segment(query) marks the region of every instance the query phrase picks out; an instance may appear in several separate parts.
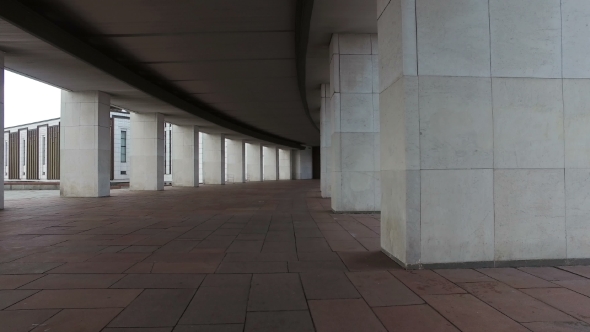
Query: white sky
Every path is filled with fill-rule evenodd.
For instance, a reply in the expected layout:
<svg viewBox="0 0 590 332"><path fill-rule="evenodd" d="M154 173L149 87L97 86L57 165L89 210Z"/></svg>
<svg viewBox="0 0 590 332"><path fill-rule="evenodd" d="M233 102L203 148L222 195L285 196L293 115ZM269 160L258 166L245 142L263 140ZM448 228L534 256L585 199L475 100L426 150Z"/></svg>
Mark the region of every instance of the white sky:
<svg viewBox="0 0 590 332"><path fill-rule="evenodd" d="M5 115L5 127L8 127L60 117L61 105L61 90L43 83L30 79L5 70L5 92L4 97Z"/></svg>

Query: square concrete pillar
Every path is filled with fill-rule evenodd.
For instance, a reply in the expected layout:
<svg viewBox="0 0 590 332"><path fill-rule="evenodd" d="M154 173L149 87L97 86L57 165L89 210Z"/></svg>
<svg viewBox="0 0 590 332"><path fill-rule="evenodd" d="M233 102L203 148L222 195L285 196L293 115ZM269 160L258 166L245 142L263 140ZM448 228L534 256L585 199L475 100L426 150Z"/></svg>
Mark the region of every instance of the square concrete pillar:
<svg viewBox="0 0 590 332"><path fill-rule="evenodd" d="M241 183L245 182L245 154L246 152L245 147L246 143L242 140L237 140L227 139L227 182L234 183Z"/></svg>
<svg viewBox="0 0 590 332"><path fill-rule="evenodd" d="M75 92L62 91L61 97L60 160L60 193L62 197L101 197L110 195L110 173L111 153L110 130L110 95L97 91Z"/></svg>
<svg viewBox="0 0 590 332"><path fill-rule="evenodd" d="M247 181L251 182L262 181L263 167L263 162L262 158L263 154L262 152L263 146L258 143L245 143L246 151L246 157L245 155L246 163L246 177Z"/></svg>
<svg viewBox="0 0 590 332"><path fill-rule="evenodd" d="M164 136L164 115L159 113L135 113L131 112L131 119L130 165L130 190L164 190L164 145L165 141Z"/></svg>
<svg viewBox="0 0 590 332"><path fill-rule="evenodd" d="M186 187L199 187L199 128L193 125L187 126L172 125L172 158L171 162L173 178L173 186Z"/></svg>
<svg viewBox="0 0 590 332"><path fill-rule="evenodd" d="M330 84L322 84L321 87L320 122L320 137L321 135L320 160L321 167L320 184L321 194L323 198L327 198L331 197L332 165L331 139L334 130L332 122L334 117L332 113L331 104ZM310 151L310 157L311 155L311 149Z"/></svg>
<svg viewBox="0 0 590 332"><path fill-rule="evenodd" d="M366 34L335 34L332 38L330 49L330 90L328 94L331 104L330 109L333 130L331 140L331 174L332 178L330 191L332 210L336 212L375 212L380 211L381 192L380 187L380 129L378 99L379 95L378 84L379 80L378 69L377 40L376 35Z"/></svg>
<svg viewBox="0 0 590 332"><path fill-rule="evenodd" d="M390 2L378 11L378 41L380 45L380 93L382 184L381 244L384 251L408 267L451 266L499 266L576 264L577 260L590 258L590 204L584 197L590 197L590 135L587 129L590 125L590 62L585 54L590 50L589 32L590 1L499 1L423 0Z"/></svg>
<svg viewBox="0 0 590 332"><path fill-rule="evenodd" d="M307 147L303 150L292 150L293 179L302 180L309 180L313 178L312 147Z"/></svg>
<svg viewBox="0 0 590 332"><path fill-rule="evenodd" d="M281 180L291 180L292 176L291 167L291 150L277 148L278 156L278 163L279 167L278 179Z"/></svg>
<svg viewBox="0 0 590 332"><path fill-rule="evenodd" d="M0 132L4 133L4 53L0 51ZM0 209L4 209L4 173L1 180L0 201ZM1 154L5 159L4 142L0 148ZM3 171L4 167L5 160L3 160Z"/></svg>
<svg viewBox="0 0 590 332"><path fill-rule="evenodd" d="M278 176L279 172L278 169L279 165L278 160L278 152L276 147L271 147L263 146L263 170L264 168L263 179L265 181L274 181L278 180Z"/></svg>
<svg viewBox="0 0 590 332"><path fill-rule="evenodd" d="M225 184L225 135L221 134L212 134L202 133L203 147L203 184Z"/></svg>

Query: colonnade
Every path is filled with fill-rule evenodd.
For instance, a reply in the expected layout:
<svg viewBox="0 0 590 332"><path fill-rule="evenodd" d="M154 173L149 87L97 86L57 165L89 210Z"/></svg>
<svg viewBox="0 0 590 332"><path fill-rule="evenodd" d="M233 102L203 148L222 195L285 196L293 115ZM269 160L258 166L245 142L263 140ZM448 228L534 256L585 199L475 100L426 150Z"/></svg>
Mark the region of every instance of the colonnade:
<svg viewBox="0 0 590 332"><path fill-rule="evenodd" d="M171 143L172 186L198 187L200 183L208 185L220 185L256 181L269 181L312 178L312 167L311 148L297 150L240 139L232 139L221 133L200 133L200 127L192 125L173 125ZM65 197L100 197L109 195L110 150L111 146L109 128L110 95L98 91L72 92L62 91L61 179L61 195ZM164 115L159 113L139 113L131 112L130 167L130 189L139 191L164 190ZM202 157L202 179L199 178L199 157ZM202 155L199 151L199 137L202 137Z"/></svg>
<svg viewBox="0 0 590 332"><path fill-rule="evenodd" d="M338 213L381 213L381 245L383 252L408 268L461 266L564 265L590 258L590 132L590 92L589 27L590 2L581 0L381 0L376 2L378 34L334 32L329 49L330 78L321 87L321 196L331 198L332 210ZM108 95L96 92L65 92L62 108L62 196L108 196ZM227 182L264 181L311 177L311 150L288 151L260 142L232 142L226 146L224 133L203 134L203 183L219 185ZM139 114L132 117L134 151L131 160L131 188L137 190L162 190L162 114ZM177 165L172 185L198 186L198 127L174 128L184 139L173 144L173 159Z"/></svg>
<svg viewBox="0 0 590 332"><path fill-rule="evenodd" d="M585 197L590 197L590 149L588 129L590 122L590 61L584 56L590 48L589 33L590 4L584 1L424 0L377 0L378 34L333 34L329 52L330 78L321 88L322 197L330 197L335 212L381 212L381 247L385 253L408 268L467 266L475 267L571 264L590 257L590 203Z"/></svg>

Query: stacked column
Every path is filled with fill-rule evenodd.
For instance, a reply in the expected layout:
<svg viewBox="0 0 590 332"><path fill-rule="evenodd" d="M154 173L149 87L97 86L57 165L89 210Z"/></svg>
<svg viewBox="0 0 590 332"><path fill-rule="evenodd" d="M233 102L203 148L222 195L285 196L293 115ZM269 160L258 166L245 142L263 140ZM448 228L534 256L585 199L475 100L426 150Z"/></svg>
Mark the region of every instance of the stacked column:
<svg viewBox="0 0 590 332"><path fill-rule="evenodd" d="M172 125L172 162L173 186L192 187L199 187L199 128L196 126L184 126Z"/></svg>
<svg viewBox="0 0 590 332"><path fill-rule="evenodd" d="M202 137L203 141L203 184L225 184L225 135L221 134L211 134L203 133Z"/></svg>
<svg viewBox="0 0 590 332"><path fill-rule="evenodd" d="M330 149L332 153L331 161L332 169L331 194L332 209L337 212L374 212L380 210L381 193L380 188L380 156L378 74L377 37L369 34L335 34L332 38L330 49L330 90L328 94L330 98L333 130Z"/></svg>
<svg viewBox="0 0 590 332"><path fill-rule="evenodd" d="M0 131L4 134L4 53L0 51ZM4 209L4 190L1 190L0 197L0 209ZM4 150L5 148L3 143L1 148L0 146L0 151L4 159L5 152ZM4 175L3 175L0 183L2 184L2 189L4 188ZM4 163L3 166L4 168Z"/></svg>
<svg viewBox="0 0 590 332"><path fill-rule="evenodd" d="M291 150L277 148L278 158L278 180L291 180L292 175L291 168Z"/></svg>
<svg viewBox="0 0 590 332"><path fill-rule="evenodd" d="M247 174L246 174L248 181L262 181L263 167L262 169L263 163L262 157L263 155L262 151L263 147L260 143L246 143L246 147L247 151L246 156L247 170Z"/></svg>
<svg viewBox="0 0 590 332"><path fill-rule="evenodd" d="M332 160L331 141L333 130L332 121L333 123L333 114L331 111L331 99L332 93L330 89L330 84L321 84L320 124L321 147L320 158L321 169L320 184L321 194L323 198L327 198L331 197L332 165L331 158Z"/></svg>
<svg viewBox="0 0 590 332"><path fill-rule="evenodd" d="M110 96L100 91L76 92L62 91L60 147L60 194L64 197L101 197L110 195L110 167L111 155L110 132Z"/></svg>
<svg viewBox="0 0 590 332"><path fill-rule="evenodd" d="M590 256L590 204L584 197L590 196L590 135L587 129L590 124L590 61L586 54L590 47L588 19L590 15L590 3L582 1L534 0L416 1L379 1L378 16L380 55L381 145L383 201L381 234L383 251L410 267L433 264L475 263L479 266L518 265L535 260L555 265Z"/></svg>
<svg viewBox="0 0 590 332"><path fill-rule="evenodd" d="M307 147L303 150L292 150L293 179L300 180L307 180L312 179L313 175L312 154L312 147Z"/></svg>
<svg viewBox="0 0 590 332"><path fill-rule="evenodd" d="M164 115L159 113L131 113L131 130L130 165L131 169L130 174L130 190L164 190Z"/></svg>
<svg viewBox="0 0 590 332"><path fill-rule="evenodd" d="M235 140L227 139L227 173L228 171L227 178L228 182L233 183L240 183L245 182L245 147L246 143L242 140Z"/></svg>
<svg viewBox="0 0 590 332"><path fill-rule="evenodd" d="M278 161L278 153L276 147L270 147L264 146L263 149L263 171L264 169L263 178L264 181L274 181L278 180L278 173L279 175L278 166L279 166Z"/></svg>

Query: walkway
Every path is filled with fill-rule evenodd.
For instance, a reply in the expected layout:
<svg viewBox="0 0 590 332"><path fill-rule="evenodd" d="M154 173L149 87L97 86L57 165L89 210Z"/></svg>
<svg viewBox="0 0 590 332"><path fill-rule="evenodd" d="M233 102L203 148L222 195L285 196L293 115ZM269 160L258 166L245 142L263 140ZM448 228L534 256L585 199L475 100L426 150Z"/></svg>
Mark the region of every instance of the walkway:
<svg viewBox="0 0 590 332"><path fill-rule="evenodd" d="M164 192L141 193L115 189L109 199L62 199L56 196L6 200L7 210L0 212L0 329L4 332L36 331L83 332L144 332L333 331L337 332L382 331L495 331L590 331L590 308L590 267L415 271L403 271L379 251L379 216L361 215L331 215L328 211L329 201L319 198L318 181L286 181L181 189L167 187Z"/></svg>

